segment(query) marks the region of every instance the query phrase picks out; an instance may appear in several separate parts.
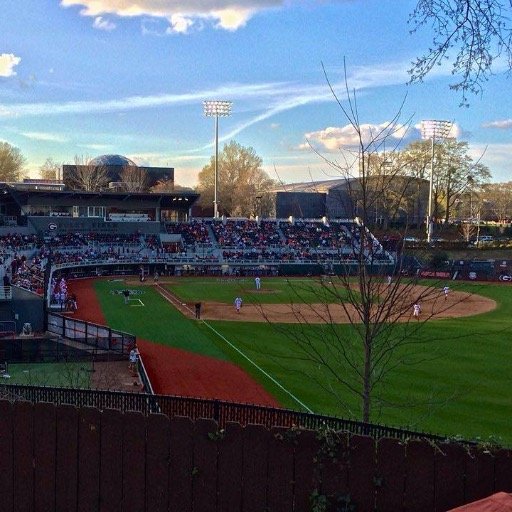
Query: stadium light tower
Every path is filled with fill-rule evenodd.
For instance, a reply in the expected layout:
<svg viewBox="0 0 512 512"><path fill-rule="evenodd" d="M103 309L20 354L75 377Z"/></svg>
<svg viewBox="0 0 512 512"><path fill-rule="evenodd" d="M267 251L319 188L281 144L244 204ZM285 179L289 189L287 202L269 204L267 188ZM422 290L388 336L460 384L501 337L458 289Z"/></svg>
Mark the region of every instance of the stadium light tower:
<svg viewBox="0 0 512 512"><path fill-rule="evenodd" d="M231 115L232 102L223 100L208 100L203 102L204 114L207 117L215 117L215 156L214 179L214 217L218 219L218 121L219 117L227 117Z"/></svg>
<svg viewBox="0 0 512 512"><path fill-rule="evenodd" d="M428 212L427 221L427 242L431 243L432 239L433 229L432 205L433 193L434 160L434 145L437 140L441 141L449 137L453 124L452 122L443 120L425 120L421 122L421 131L422 139L431 141L431 160L429 184Z"/></svg>

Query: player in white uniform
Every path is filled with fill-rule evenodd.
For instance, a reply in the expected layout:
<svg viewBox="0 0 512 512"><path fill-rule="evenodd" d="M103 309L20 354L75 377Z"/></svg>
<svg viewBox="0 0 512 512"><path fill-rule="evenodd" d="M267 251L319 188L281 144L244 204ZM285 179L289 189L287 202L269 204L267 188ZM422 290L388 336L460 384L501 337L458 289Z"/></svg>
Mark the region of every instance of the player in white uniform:
<svg viewBox="0 0 512 512"><path fill-rule="evenodd" d="M261 288L261 280L259 276L255 277L255 286L256 290L260 290Z"/></svg>
<svg viewBox="0 0 512 512"><path fill-rule="evenodd" d="M237 312L238 313L240 313L240 309L242 306L242 300L240 297L236 297L234 301L234 305Z"/></svg>
<svg viewBox="0 0 512 512"><path fill-rule="evenodd" d="M443 291L445 300L447 300L448 294L449 294L449 290L450 290L448 286L444 286Z"/></svg>
<svg viewBox="0 0 512 512"><path fill-rule="evenodd" d="M413 305L413 317L414 317L418 320L419 320L419 316L421 311L421 307L418 302Z"/></svg>

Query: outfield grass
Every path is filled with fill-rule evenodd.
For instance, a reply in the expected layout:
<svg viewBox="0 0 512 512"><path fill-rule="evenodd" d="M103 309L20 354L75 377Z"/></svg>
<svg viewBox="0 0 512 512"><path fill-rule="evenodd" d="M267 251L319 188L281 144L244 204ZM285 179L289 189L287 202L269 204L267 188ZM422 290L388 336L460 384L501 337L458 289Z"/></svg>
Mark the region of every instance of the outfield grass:
<svg viewBox="0 0 512 512"><path fill-rule="evenodd" d="M132 296L141 300L144 306L125 305L122 294L112 294L111 292L126 290L126 284L118 282L100 280L95 283L95 288L99 298L102 310L111 327L133 334L139 338L222 359L226 359L224 352L211 342L211 338L203 333L197 322L187 319L166 301L161 296L152 286L129 286L129 290L137 290L140 294Z"/></svg>
<svg viewBox="0 0 512 512"><path fill-rule="evenodd" d="M465 288L498 301L498 308L491 312L471 317L433 321L427 323L416 338L426 342L414 356L420 363L400 365L389 375L384 388L384 396L389 402L406 401L414 406L374 410L373 421L451 435L460 435L469 438L495 436L512 445L512 430L509 426L510 418L512 370L509 362L512 333L509 313L512 307L512 293L508 286L485 284L460 285L454 282L452 287ZM319 351L330 331L324 326L290 326L220 321L207 322L286 388L292 395L284 392L203 324L185 318L160 297L151 287L140 287L146 292L140 297L147 305L143 308L127 308L120 297L115 301L108 291L117 284L100 281L95 284L105 314L111 327L134 333L141 338L236 362L242 366L286 407L300 408L293 395L317 413L359 417L359 405L351 394L341 389L337 398L315 381L314 376L327 388L335 382L323 370L300 358L292 336L308 336ZM231 303L240 290L253 286L251 279L244 283L196 279L181 281L171 289L185 301L206 300ZM263 286L276 292L256 295L259 301L290 302L290 290L285 279L264 279ZM335 327L337 336L350 335L350 325L340 325ZM410 363L408 354L398 351L396 355ZM349 375L348 369L339 364L340 375ZM311 302L319 302L311 287ZM309 293L306 282L302 297Z"/></svg>
<svg viewBox="0 0 512 512"><path fill-rule="evenodd" d="M241 296L246 303L267 304L312 303L318 302L321 297L327 293L327 289L321 286L318 281L306 278L262 278L260 291L255 289L254 280L250 278L231 279L217 278L184 278L177 279L175 284L166 286L186 302L207 301L226 303L232 303L235 297ZM336 290L342 298L346 297L344 289Z"/></svg>

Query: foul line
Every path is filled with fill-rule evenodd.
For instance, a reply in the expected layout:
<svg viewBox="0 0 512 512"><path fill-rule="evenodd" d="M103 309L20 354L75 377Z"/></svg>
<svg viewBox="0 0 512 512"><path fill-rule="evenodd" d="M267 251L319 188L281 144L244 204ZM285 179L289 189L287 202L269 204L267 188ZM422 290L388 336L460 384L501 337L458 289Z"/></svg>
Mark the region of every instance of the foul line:
<svg viewBox="0 0 512 512"><path fill-rule="evenodd" d="M199 320L237 352L265 376L300 405L308 412L314 414L314 411L312 410L297 397L287 389L279 382L236 346L207 322L204 320ZM177 304L185 308L192 313L192 309L167 295L167 290L160 285L157 285L160 290L160 294L169 302L173 305Z"/></svg>

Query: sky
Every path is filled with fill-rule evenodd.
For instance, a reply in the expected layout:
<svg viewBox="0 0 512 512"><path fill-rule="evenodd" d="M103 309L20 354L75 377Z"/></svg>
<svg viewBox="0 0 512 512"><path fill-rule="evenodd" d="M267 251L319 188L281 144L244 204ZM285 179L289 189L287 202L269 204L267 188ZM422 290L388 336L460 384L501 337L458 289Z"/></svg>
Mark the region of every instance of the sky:
<svg viewBox="0 0 512 512"><path fill-rule="evenodd" d="M469 107L460 107L461 94L448 88L453 79L449 65L440 67L422 83L408 85L410 63L430 45L432 35L428 28L411 36L408 18L417 2L410 0L3 0L0 7L0 139L19 148L27 160L26 170L33 178L48 157L59 163L73 163L75 157L93 157L105 154L123 154L141 165L175 167L175 183L194 187L199 172L214 154L214 119L203 115L203 100L232 100L232 115L219 120L219 146L233 140L256 151L270 177L285 183L339 178L323 159L340 159L340 148L353 143L353 135L331 89L345 107L345 81L356 96L360 122L370 129L387 124L401 108L401 122L411 127L405 134L405 143L420 138L419 123L426 118L453 121L458 139L469 143L471 155L488 166L495 182L512 180L510 158L512 147L512 78L498 65L481 95L469 97Z"/></svg>

